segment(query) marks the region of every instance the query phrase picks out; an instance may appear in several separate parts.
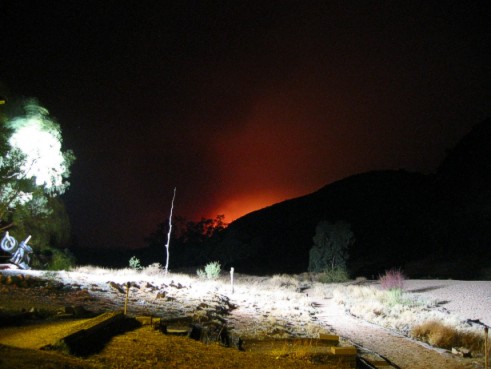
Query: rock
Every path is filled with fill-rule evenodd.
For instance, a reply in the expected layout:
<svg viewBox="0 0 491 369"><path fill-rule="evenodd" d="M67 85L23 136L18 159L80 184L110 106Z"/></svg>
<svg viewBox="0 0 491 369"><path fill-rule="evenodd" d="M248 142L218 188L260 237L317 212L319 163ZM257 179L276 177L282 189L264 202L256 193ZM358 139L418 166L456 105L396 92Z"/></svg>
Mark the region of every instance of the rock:
<svg viewBox="0 0 491 369"><path fill-rule="evenodd" d="M177 289L181 289L185 287L180 284L182 283L179 283L175 284L174 281L171 281L170 286L175 288Z"/></svg>
<svg viewBox="0 0 491 369"><path fill-rule="evenodd" d="M82 306L64 306L66 307L62 308L59 314L65 316L81 317L89 315L89 312Z"/></svg>
<svg viewBox="0 0 491 369"><path fill-rule="evenodd" d="M37 309L35 307L31 307L29 310L29 313L37 313Z"/></svg>
<svg viewBox="0 0 491 369"><path fill-rule="evenodd" d="M154 326L158 324L160 320L158 319L160 318L155 318L152 316L136 316L135 319L143 326L147 325Z"/></svg>
<svg viewBox="0 0 491 369"><path fill-rule="evenodd" d="M469 349L462 347L458 348L452 348L452 354L463 357L471 357L471 352Z"/></svg>
<svg viewBox="0 0 491 369"><path fill-rule="evenodd" d="M125 294L123 293L127 293L126 292L122 286L112 281L108 282L108 283L110 286L111 287L119 292Z"/></svg>
<svg viewBox="0 0 491 369"><path fill-rule="evenodd" d="M196 340L201 340L202 334L202 326L198 324L193 324L189 333L189 338Z"/></svg>
<svg viewBox="0 0 491 369"><path fill-rule="evenodd" d="M151 291L153 291L157 288L155 286L148 282L147 282L145 286L145 288L146 288Z"/></svg>
<svg viewBox="0 0 491 369"><path fill-rule="evenodd" d="M166 334L167 334L167 325L164 321L160 320L154 325L154 329L159 330L161 333Z"/></svg>

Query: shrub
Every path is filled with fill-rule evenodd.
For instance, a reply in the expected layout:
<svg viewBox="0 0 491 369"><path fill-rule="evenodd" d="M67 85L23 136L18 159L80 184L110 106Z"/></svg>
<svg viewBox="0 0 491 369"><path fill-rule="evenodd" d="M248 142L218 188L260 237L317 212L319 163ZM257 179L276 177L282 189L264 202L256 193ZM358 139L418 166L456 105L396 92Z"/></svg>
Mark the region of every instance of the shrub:
<svg viewBox="0 0 491 369"><path fill-rule="evenodd" d="M482 352L483 348L483 342L484 340L482 336L474 332L465 332L444 324L442 322L434 320L430 320L414 327L411 331L411 336L428 343L433 346L448 349L455 347L463 347L476 352Z"/></svg>
<svg viewBox="0 0 491 369"><path fill-rule="evenodd" d="M403 291L404 287L405 280L406 278L400 269L391 269L386 271L384 275L378 277L382 288L385 290L390 290L397 289Z"/></svg>
<svg viewBox="0 0 491 369"><path fill-rule="evenodd" d="M343 221L339 221L333 224L327 221L322 221L317 224L315 236L313 238L314 244L309 253L309 272L321 272L329 267L332 270L346 267L346 262L349 256L348 252L349 248L354 242L354 236L349 224Z"/></svg>
<svg viewBox="0 0 491 369"><path fill-rule="evenodd" d="M215 280L219 278L221 271L221 266L219 262L210 262L205 266L204 270L200 269L197 270L197 274L200 279L202 279Z"/></svg>
<svg viewBox="0 0 491 369"><path fill-rule="evenodd" d="M75 262L74 258L68 250L64 251L56 249L51 249L51 257L49 263L48 261L47 269L52 271L61 270L70 270Z"/></svg>
<svg viewBox="0 0 491 369"><path fill-rule="evenodd" d="M275 274L277 275L273 275L270 281L273 285L273 286L281 288L292 288L295 290L299 284L295 276L290 275L286 274Z"/></svg>
<svg viewBox="0 0 491 369"><path fill-rule="evenodd" d="M164 273L163 268L163 266L159 263L154 263L152 264L151 264L144 269L144 271L146 275L154 275L158 276Z"/></svg>
<svg viewBox="0 0 491 369"><path fill-rule="evenodd" d="M62 250L50 247L46 247L39 251L34 253L34 255L31 255L31 261L29 264L30 268L41 270L50 270L54 271L59 270L69 270L76 264L76 260L72 253L67 249Z"/></svg>
<svg viewBox="0 0 491 369"><path fill-rule="evenodd" d="M140 261L136 256L132 256L129 260L129 264L130 268L134 269L135 270L142 270L143 268L141 265Z"/></svg>
<svg viewBox="0 0 491 369"><path fill-rule="evenodd" d="M324 283L338 283L345 282L349 280L349 275L345 268L339 267L331 269L329 268L325 269L322 273L321 272L318 278L319 282Z"/></svg>

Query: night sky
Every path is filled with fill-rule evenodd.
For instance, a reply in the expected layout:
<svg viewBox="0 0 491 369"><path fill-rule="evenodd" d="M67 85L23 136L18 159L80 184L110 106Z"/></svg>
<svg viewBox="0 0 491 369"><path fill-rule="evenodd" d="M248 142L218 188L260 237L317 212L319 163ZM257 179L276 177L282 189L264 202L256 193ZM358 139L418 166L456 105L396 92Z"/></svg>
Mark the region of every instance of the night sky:
<svg viewBox="0 0 491 369"><path fill-rule="evenodd" d="M491 18L485 1L237 1L44 1L0 0L0 92L12 102L22 97L36 97L62 125L65 147L73 150L78 159L72 168L71 187L64 196L74 231L81 246L142 247L144 238L168 217L173 188L177 187L174 213L193 220L225 213L226 221L280 201L308 194L329 183L364 171L401 168L426 173L434 171L449 149L478 122L491 115L490 30Z"/></svg>

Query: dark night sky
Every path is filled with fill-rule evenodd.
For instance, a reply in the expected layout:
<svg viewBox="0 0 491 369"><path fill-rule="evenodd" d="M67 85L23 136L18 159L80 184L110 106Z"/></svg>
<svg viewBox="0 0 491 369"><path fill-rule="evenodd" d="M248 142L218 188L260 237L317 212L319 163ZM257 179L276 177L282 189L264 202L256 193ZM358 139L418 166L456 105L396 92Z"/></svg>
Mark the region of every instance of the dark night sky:
<svg viewBox="0 0 491 369"><path fill-rule="evenodd" d="M136 246L168 216L173 187L177 187L175 213L192 219L224 213L229 221L255 209L315 191L324 185L356 173L381 169L404 169L429 173L434 171L448 150L478 122L491 115L490 36L490 14L485 1L157 1L43 1L1 0L0 86L11 101L21 97L36 97L62 125L65 145L76 153L77 159L65 199L74 231L82 246Z"/></svg>

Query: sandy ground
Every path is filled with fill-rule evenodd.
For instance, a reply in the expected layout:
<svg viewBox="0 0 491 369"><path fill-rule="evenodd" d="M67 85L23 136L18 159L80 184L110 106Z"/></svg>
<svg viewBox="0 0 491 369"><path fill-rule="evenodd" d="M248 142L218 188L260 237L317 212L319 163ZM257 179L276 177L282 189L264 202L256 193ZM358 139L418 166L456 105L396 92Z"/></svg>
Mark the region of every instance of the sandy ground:
<svg viewBox="0 0 491 369"><path fill-rule="evenodd" d="M441 305L450 312L454 313L466 319L478 320L491 327L491 281L468 281L446 280L408 280L405 285L406 289L411 292L439 300Z"/></svg>
<svg viewBox="0 0 491 369"><path fill-rule="evenodd" d="M81 306L90 311L99 312L124 308L124 288L130 280L133 284L130 290L128 311L132 315L147 314L168 318L186 315L196 315L208 310L221 311L234 335L242 337L268 337L272 338L297 337L316 337L321 333L336 333L344 339L344 344L354 344L358 349L378 354L386 364L385 368L422 369L426 368L467 369L484 369L483 357L465 358L457 357L444 350L435 349L399 334L350 316L344 309L333 301L331 292L333 287L306 280L301 282L294 278L238 277L233 292L226 282L198 282L193 278L134 275L112 273L102 276L84 272L60 272L57 276L29 270L28 275L46 278L48 276L54 281L63 283L62 288L8 288L4 285L0 298L0 306L10 304L25 304L26 310L31 306L49 306L56 308L67 306ZM406 290L440 302L440 306L464 319L477 319L491 326L491 282L440 280L407 280ZM289 363L284 362L275 367L304 367L306 363ZM236 367L243 367L237 363L238 357L230 358ZM2 271L5 281L6 275L19 273ZM119 363L102 367L124 367ZM214 367L221 368L229 367L214 363ZM167 367L187 367L175 364ZM222 352L217 356L229 355ZM205 367L201 358L201 367Z"/></svg>

